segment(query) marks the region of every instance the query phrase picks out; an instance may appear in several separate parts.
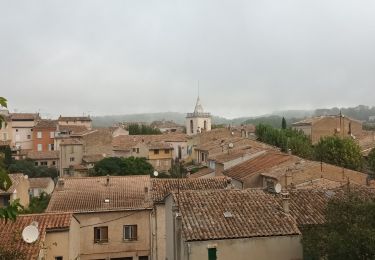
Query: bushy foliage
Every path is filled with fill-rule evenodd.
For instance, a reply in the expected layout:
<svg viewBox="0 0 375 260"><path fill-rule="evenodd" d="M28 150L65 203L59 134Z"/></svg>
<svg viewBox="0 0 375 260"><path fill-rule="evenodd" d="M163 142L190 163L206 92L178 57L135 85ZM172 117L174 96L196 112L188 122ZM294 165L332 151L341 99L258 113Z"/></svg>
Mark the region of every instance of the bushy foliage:
<svg viewBox="0 0 375 260"><path fill-rule="evenodd" d="M305 158L311 158L313 154L313 149L310 141L308 137L301 131L294 130L289 128L285 129L278 129L268 125L259 124L256 128L256 134L259 141L278 147L284 152L286 152L290 149L293 154Z"/></svg>
<svg viewBox="0 0 375 260"><path fill-rule="evenodd" d="M58 172L56 168L55 167L39 166L35 166L34 160L26 159L24 160L15 160L11 165L10 164L8 169L10 173L22 173L29 176L30 178L41 177L48 177L55 178L58 176Z"/></svg>
<svg viewBox="0 0 375 260"><path fill-rule="evenodd" d="M50 200L50 195L44 192L43 192L38 196L40 197L32 197L29 204L28 208L23 210L21 213L24 214L30 214L39 213L43 213L47 207Z"/></svg>
<svg viewBox="0 0 375 260"><path fill-rule="evenodd" d="M303 237L302 242L304 250L304 258L307 259L347 260L368 259L375 259L375 217L375 204L373 200L364 200L356 192L348 192L344 197L333 199L329 202L325 214L326 224L318 227L314 226L303 230Z"/></svg>
<svg viewBox="0 0 375 260"><path fill-rule="evenodd" d="M361 170L363 166L363 160L360 147L353 139L349 138L341 138L337 136L329 136L321 139L315 147L315 159L342 167L355 170Z"/></svg>
<svg viewBox="0 0 375 260"><path fill-rule="evenodd" d="M94 171L90 172L92 176L115 175L137 175L152 174L154 170L152 165L144 158L129 157L129 158L108 157L103 159L95 164Z"/></svg>
<svg viewBox="0 0 375 260"><path fill-rule="evenodd" d="M368 165L370 169L374 174L375 172L375 148L373 148L368 155L367 159Z"/></svg>
<svg viewBox="0 0 375 260"><path fill-rule="evenodd" d="M159 129L151 127L152 126L135 124L130 124L128 127L129 134L132 135L148 135L161 134L161 132Z"/></svg>

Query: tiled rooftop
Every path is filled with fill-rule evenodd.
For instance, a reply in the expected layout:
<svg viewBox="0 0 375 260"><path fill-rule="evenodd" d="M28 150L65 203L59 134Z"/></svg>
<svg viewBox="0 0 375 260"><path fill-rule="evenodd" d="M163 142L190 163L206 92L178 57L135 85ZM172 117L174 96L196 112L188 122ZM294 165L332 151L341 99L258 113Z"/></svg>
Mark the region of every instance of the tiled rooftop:
<svg viewBox="0 0 375 260"><path fill-rule="evenodd" d="M52 178L48 177L42 177L38 178L29 178L30 188L39 188L43 189L48 187L51 182L53 182Z"/></svg>
<svg viewBox="0 0 375 260"><path fill-rule="evenodd" d="M61 140L60 145L60 146L67 145L82 145L83 143L79 140L75 138L65 138Z"/></svg>
<svg viewBox="0 0 375 260"><path fill-rule="evenodd" d="M55 120L43 119L39 121L38 122L34 127L34 128L38 129L47 128L56 129L57 125L57 121Z"/></svg>
<svg viewBox="0 0 375 260"><path fill-rule="evenodd" d="M0 228L1 246L9 248L13 248L17 251L22 252L27 258L25 259L37 259L37 257L44 244L46 233L49 229L57 230L60 229L68 229L70 226L72 215L71 213L60 213L56 214L43 214L21 215L17 216L16 221L11 221L5 222L4 220L0 220ZM39 238L36 242L29 244L23 241L22 236L22 232L25 227L31 224L34 220L38 223L38 227L40 234Z"/></svg>
<svg viewBox="0 0 375 260"><path fill-rule="evenodd" d="M26 120L30 121L39 119L39 114L37 113L9 113L11 121L12 120L17 120L15 121L22 120Z"/></svg>
<svg viewBox="0 0 375 260"><path fill-rule="evenodd" d="M59 151L33 151L33 150L28 152L27 157L34 160L51 159L58 159L59 157Z"/></svg>
<svg viewBox="0 0 375 260"><path fill-rule="evenodd" d="M70 117L60 116L58 119L58 121L92 121L90 117L82 116L78 116Z"/></svg>
<svg viewBox="0 0 375 260"><path fill-rule="evenodd" d="M267 152L254 158L248 160L229 169L223 172L225 175L237 180L243 181L248 178L258 173L265 172L266 170L275 166L279 166L284 163L288 161L294 161L297 159L287 154L274 152Z"/></svg>
<svg viewBox="0 0 375 260"><path fill-rule="evenodd" d="M97 212L104 211L133 210L147 208L151 208L152 204L150 197L150 183L149 176L141 175L136 176L110 176L107 184L107 176L99 177L71 178L67 178L63 180L64 184L61 186L61 178L59 181L48 205L47 212L64 212L68 211L75 212ZM106 202L107 198L110 202Z"/></svg>
<svg viewBox="0 0 375 260"><path fill-rule="evenodd" d="M205 167L192 174L190 174L189 178L201 178L207 175L215 172L216 171L212 169L207 167Z"/></svg>
<svg viewBox="0 0 375 260"><path fill-rule="evenodd" d="M132 148L137 145L137 144L142 142L146 143L159 142L186 142L187 138L185 134L168 133L170 134L150 135L124 135L118 136L113 138L113 145L114 149L119 150L128 150Z"/></svg>
<svg viewBox="0 0 375 260"><path fill-rule="evenodd" d="M175 200L180 199L180 211L182 218L182 229L184 238L188 241L244 238L272 236L299 235L300 233L295 221L290 215L284 213L273 194L266 193L259 189L237 190L227 190L195 191L184 191L179 194L173 193Z"/></svg>
<svg viewBox="0 0 375 260"><path fill-rule="evenodd" d="M193 179L182 178L180 179L151 179L153 199L156 202L161 202L168 195L172 192L179 190L177 189L184 190L207 190L224 189L228 186L230 182L228 178L224 177L213 177L215 178Z"/></svg>

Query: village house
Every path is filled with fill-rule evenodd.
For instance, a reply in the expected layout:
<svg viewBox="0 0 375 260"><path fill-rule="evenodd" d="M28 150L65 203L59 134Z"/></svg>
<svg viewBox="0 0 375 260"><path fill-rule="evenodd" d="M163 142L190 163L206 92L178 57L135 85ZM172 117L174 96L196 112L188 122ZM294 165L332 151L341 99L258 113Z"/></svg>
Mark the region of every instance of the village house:
<svg viewBox="0 0 375 260"><path fill-rule="evenodd" d="M123 135L129 135L129 131L125 129L125 128L120 125L116 125L112 127L110 127L111 134L112 132L112 137L115 137Z"/></svg>
<svg viewBox="0 0 375 260"><path fill-rule="evenodd" d="M304 132L304 134L310 137L312 144L318 143L322 137L331 136L349 137L355 139L362 135L362 124L361 122L340 114L339 115L321 116L309 118L292 124L292 128L296 130L300 130Z"/></svg>
<svg viewBox="0 0 375 260"><path fill-rule="evenodd" d="M61 126L71 125L76 126L83 126L89 130L93 129L92 128L92 121L90 117L88 116L74 116L70 117L62 116L60 115L58 119L58 124Z"/></svg>
<svg viewBox="0 0 375 260"><path fill-rule="evenodd" d="M80 176L80 170L83 170L80 166L82 162L83 154L83 143L75 138L65 138L59 140L59 144L60 164L59 171L60 177L69 176Z"/></svg>
<svg viewBox="0 0 375 260"><path fill-rule="evenodd" d="M9 146L11 145L12 135L12 126L9 113L8 110L0 110L0 115L2 115L4 117L5 121L3 121L0 130L0 142L1 146Z"/></svg>
<svg viewBox="0 0 375 260"><path fill-rule="evenodd" d="M27 158L34 160L35 166L41 166L54 167L58 169L59 165L59 151L54 151L56 150L52 151L40 151L42 152L34 151L29 151L27 154Z"/></svg>
<svg viewBox="0 0 375 260"><path fill-rule="evenodd" d="M90 259L119 259L148 260L151 254L152 242L151 227L152 200L150 192L150 176L106 176L102 177L70 178L59 179L58 184L52 196L46 212L73 212L74 216L79 221L79 236L80 240L76 242L79 247L79 259L83 260Z"/></svg>
<svg viewBox="0 0 375 260"><path fill-rule="evenodd" d="M10 113L9 118L10 124L12 128L11 145L12 151L14 151L15 155L23 155L22 151L28 151L33 149L33 129L40 119L39 114L35 113Z"/></svg>
<svg viewBox="0 0 375 260"><path fill-rule="evenodd" d="M55 150L54 143L55 134L57 127L57 121L53 120L49 120L44 119L40 120L39 120L37 124L33 127L32 135L33 139L33 151L43 152L46 151L53 151Z"/></svg>
<svg viewBox="0 0 375 260"><path fill-rule="evenodd" d="M300 184L324 179L335 182L344 183L349 182L365 186L370 185L367 175L363 173L320 162L306 160L295 156L279 152L271 151L267 152L243 162L224 171L223 174L233 179L235 186L239 188L266 188L272 190L277 183L284 187L294 187Z"/></svg>
<svg viewBox="0 0 375 260"><path fill-rule="evenodd" d="M163 179L151 178L151 189L153 201L153 222L152 226L153 228L151 232L154 239L152 251L152 259L157 260L162 260L166 259L166 250L167 246L166 235L166 231L165 200L168 195L173 192L188 190L209 190L224 189L230 186L230 179L223 177L217 177L219 178L196 179Z"/></svg>
<svg viewBox="0 0 375 260"><path fill-rule="evenodd" d="M278 202L274 195L257 189L240 190L229 189L225 190L208 190L175 192L167 197L165 207L166 223L167 259L182 260L193 259L204 259L213 260L220 259L253 260L281 259L279 260L303 259L301 240L301 233L294 218L289 213L287 208L280 207Z"/></svg>
<svg viewBox="0 0 375 260"><path fill-rule="evenodd" d="M41 193L45 193L45 194L49 195L53 192L55 185L55 184L52 178L50 177L41 177L37 178L29 178L29 193L31 197L39 197Z"/></svg>
<svg viewBox="0 0 375 260"><path fill-rule="evenodd" d="M20 204L25 207L28 207L29 203L29 189L30 185L27 174L26 176L21 173L15 173L13 174L9 174L10 180L11 178L12 183L11 187L6 191L0 190L0 208L6 206L7 206L13 202L18 199Z"/></svg>
<svg viewBox="0 0 375 260"><path fill-rule="evenodd" d="M158 129L163 133L182 133L184 129L183 130L183 126L179 125L173 121L159 120L161 121L154 121L149 125L153 128Z"/></svg>
<svg viewBox="0 0 375 260"><path fill-rule="evenodd" d="M52 260L78 259L79 255L79 248L80 234L79 223L71 213L50 213L46 214L18 215L15 221L10 221L0 220L0 230L1 246L14 253L16 252L21 255L19 259L33 260L37 259ZM22 237L22 232L24 228L31 225L35 225L39 232L37 240L32 243L25 242Z"/></svg>

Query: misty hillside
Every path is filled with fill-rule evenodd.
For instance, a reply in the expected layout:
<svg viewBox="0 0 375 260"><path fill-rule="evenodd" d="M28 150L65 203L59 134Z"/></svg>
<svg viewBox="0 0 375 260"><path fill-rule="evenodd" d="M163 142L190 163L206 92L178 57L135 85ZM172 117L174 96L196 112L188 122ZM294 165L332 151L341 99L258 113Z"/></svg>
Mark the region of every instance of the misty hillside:
<svg viewBox="0 0 375 260"><path fill-rule="evenodd" d="M282 117L286 117L288 125L307 117L322 115L330 115L339 114L341 109L342 113L345 115L361 121L368 121L370 116L375 116L375 107L371 107L362 105L346 108L336 108L338 107L312 110L292 110L278 111L274 112L270 115L265 115L257 117L242 117L231 119L217 116L213 116L213 124L240 125L244 123L247 124L258 124L260 123L269 124L275 127L280 127ZM144 113L140 114L118 115L100 116L92 117L94 127L100 127L111 126L115 123L120 122L139 122L150 123L156 120L170 120L182 125L184 125L186 114L177 112L160 112L158 113Z"/></svg>

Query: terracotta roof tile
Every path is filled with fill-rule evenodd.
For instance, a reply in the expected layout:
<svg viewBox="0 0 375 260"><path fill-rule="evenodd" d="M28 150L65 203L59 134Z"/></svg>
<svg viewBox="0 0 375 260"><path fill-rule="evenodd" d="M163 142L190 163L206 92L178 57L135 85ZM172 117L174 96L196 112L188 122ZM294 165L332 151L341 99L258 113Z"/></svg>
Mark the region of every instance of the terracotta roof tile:
<svg viewBox="0 0 375 260"><path fill-rule="evenodd" d="M49 159L58 159L59 157L59 151L30 151L27 153L27 157L34 160Z"/></svg>
<svg viewBox="0 0 375 260"><path fill-rule="evenodd" d="M273 152L267 152L254 158L248 160L229 169L223 172L225 175L230 177L234 179L242 181L258 173L265 172L266 170L275 166L278 166L288 161L294 161L297 159L287 154Z"/></svg>
<svg viewBox="0 0 375 260"><path fill-rule="evenodd" d="M189 178L201 178L207 175L215 172L216 171L212 169L207 167L205 167L192 174L190 174Z"/></svg>
<svg viewBox="0 0 375 260"><path fill-rule="evenodd" d="M191 191L184 191L179 194L173 193L175 201L180 198L180 211L182 218L182 230L184 238L188 241L194 241L243 238L273 236L299 235L300 233L295 221L290 215L284 213L273 194L266 193L261 190L256 189L240 190L231 190ZM224 213L231 216L225 217Z"/></svg>
<svg viewBox="0 0 375 260"><path fill-rule="evenodd" d="M53 184L53 182L52 178L48 177L42 177L38 178L29 178L30 186L30 188L47 188L52 181Z"/></svg>
<svg viewBox="0 0 375 260"><path fill-rule="evenodd" d="M36 120L40 118L38 113L10 113L9 115L11 120L17 120L15 121L22 120Z"/></svg>
<svg viewBox="0 0 375 260"><path fill-rule="evenodd" d="M228 178L224 177L213 177L215 178L195 179L189 179L185 178L177 179L151 179L152 191L153 199L155 202L159 202L163 201L165 197L173 191L177 191L178 189L183 190L205 190L224 189L228 186L230 182Z"/></svg>
<svg viewBox="0 0 375 260"><path fill-rule="evenodd" d="M41 119L43 120L38 121L38 123L33 127L36 129L47 128L56 129L57 125L57 121L55 120Z"/></svg>
<svg viewBox="0 0 375 260"><path fill-rule="evenodd" d="M131 210L149 208L153 205L149 195L150 186L150 176L140 175L138 176L110 176L108 186L107 184L107 176L99 177L73 178L67 178L63 180L64 184L61 186L61 180L58 182L47 209L47 212L63 212L67 211L76 212L95 212L106 211ZM104 201L109 198L109 202Z"/></svg>
<svg viewBox="0 0 375 260"><path fill-rule="evenodd" d="M83 145L83 143L79 140L75 138L65 138L61 140L60 145Z"/></svg>
<svg viewBox="0 0 375 260"><path fill-rule="evenodd" d="M11 221L5 222L4 220L0 220L0 228L1 246L11 247L18 251L22 252L28 259L37 259L40 250L42 249L47 231L50 229L56 230L57 229L68 229L70 226L72 215L71 213L60 213L56 214L41 214L23 215L19 215L15 221ZM34 221L38 222L38 227L40 234L39 239L35 243L29 244L23 241L21 235L22 231L26 226L30 225Z"/></svg>

